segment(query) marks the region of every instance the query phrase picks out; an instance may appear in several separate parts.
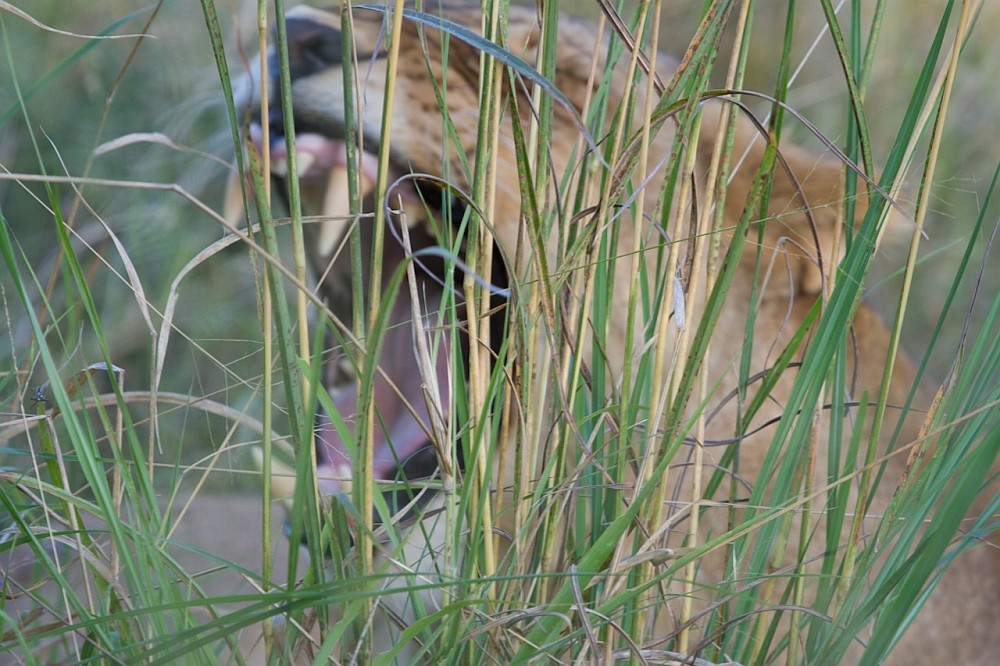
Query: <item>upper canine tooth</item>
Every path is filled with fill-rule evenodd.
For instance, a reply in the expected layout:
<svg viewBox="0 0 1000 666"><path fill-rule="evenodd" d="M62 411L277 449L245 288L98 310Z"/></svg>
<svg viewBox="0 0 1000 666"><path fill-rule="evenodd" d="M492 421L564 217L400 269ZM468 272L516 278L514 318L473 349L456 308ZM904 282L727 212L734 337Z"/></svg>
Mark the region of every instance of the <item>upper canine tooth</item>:
<svg viewBox="0 0 1000 666"><path fill-rule="evenodd" d="M335 166L330 171L325 194L322 213L326 219L321 223L317 249L320 257L328 257L332 255L337 245L343 236L348 225L350 212L349 193L349 174L347 168L343 166Z"/></svg>
<svg viewBox="0 0 1000 666"><path fill-rule="evenodd" d="M227 182L225 193L223 212L224 218L231 226L235 227L239 226L244 217L243 198L242 190L243 178L234 165Z"/></svg>

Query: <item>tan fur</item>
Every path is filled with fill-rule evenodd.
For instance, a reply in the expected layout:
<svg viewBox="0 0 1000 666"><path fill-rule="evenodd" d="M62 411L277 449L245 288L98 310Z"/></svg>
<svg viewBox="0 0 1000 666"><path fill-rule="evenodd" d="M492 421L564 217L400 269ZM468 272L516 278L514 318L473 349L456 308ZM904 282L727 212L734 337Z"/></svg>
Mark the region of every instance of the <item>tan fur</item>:
<svg viewBox="0 0 1000 666"><path fill-rule="evenodd" d="M780 151L802 189L777 170L758 258L755 245L758 226L751 227L736 277L712 335L710 354L703 371L712 395L709 412L735 389L756 265L762 294L755 315L751 377L769 369L818 299L828 293L842 228L841 162L783 144ZM441 175L443 145L455 166L460 151L472 163L477 148L479 51L453 38L449 42L447 111L462 145L456 147L444 131L428 72L440 83L444 76L440 59L441 32L430 28L419 34L411 23L404 22L391 123L390 149L395 171ZM999 663L1000 654L989 634L1000 615L995 608L999 593L996 549L980 548L966 555L944 580L893 658L897 664ZM500 123L496 200L491 219L497 242L512 265L514 282L538 278L539 261L526 235L510 117ZM641 234L642 259L650 273L658 270L657 246L663 238L647 221L638 225L626 215L619 218L618 255L608 331L598 331L600 348L606 354L609 387L621 380L629 321L626 308L635 277L630 251L635 233ZM602 41L589 23L562 17L556 85L580 111L591 101L594 90L588 85L595 46L603 58ZM366 59L378 47L383 15L356 9L354 26L359 62L357 76L364 91L362 123L369 151L380 136L386 58ZM875 396L887 361L889 331L867 304L859 304L850 339L856 357L849 359L850 400L859 400L864 390ZM296 119L343 138L342 69L334 66L292 82ZM739 121L733 158L746 154L727 191L721 247L724 253L746 204L765 144L747 120ZM773 389L748 431L764 430L740 445L739 478L766 484L758 476L774 425L788 399L795 370L790 370ZM550 150L553 177L546 179L549 198L557 197L556 183L567 173L577 174L580 151L587 148L568 111L556 105ZM509 49L533 64L538 40L534 8L510 8ZM544 437L552 424L531 424L533 405L515 405L508 425L514 442L539 442L536 475L550 450ZM723 104L706 105L698 148L696 200L700 200ZM343 303L347 261L340 258L327 273L332 257L315 256L317 268L326 275L326 297ZM585 295L577 278L587 265L583 257L555 282L560 303L570 307ZM915 380L913 365L901 356L896 359L888 404L902 405ZM677 505L665 505L663 521L678 520L690 495L690 474L685 474L683 451L670 475L677 480ZM707 425L706 440L731 438L737 427L734 400L728 400ZM875 510L885 508L904 469L904 455L893 458L876 494ZM818 439L815 488L822 486L829 409L818 411L815 433ZM668 119L650 146L650 161L655 164L670 154L675 126ZM415 552L399 556L401 573L411 566L423 572L420 552L439 549L444 536L434 531L426 547L417 541ZM304 180L307 213L322 214L327 183ZM687 296L684 317L692 333L703 315L705 288ZM445 17L479 31L479 9L460 5L446 8ZM651 635L665 635L675 627L677 606L663 604ZM294 16L339 30L340 15L302 8ZM726 529L727 509L707 510L702 531L717 534ZM917 441L922 416L916 411L907 418L899 443L905 445ZM384 600L394 615L412 622L413 611L402 596ZM709 558L703 563L698 582L711 585L721 576L721 566ZM391 647L391 620L376 618L374 630L384 649ZM494 483L497 488L512 488L519 482L509 460ZM655 335L641 334L643 321L636 320L640 336L632 347L636 356L657 341ZM456 188L468 192L473 186L458 167L447 175ZM584 338L586 351L595 343L594 330L566 330L567 339ZM510 530L516 513L501 499L500 530ZM691 278L691 242L680 251L682 278ZM521 90L517 90L522 125L528 127L531 104ZM410 333L405 328L382 353L391 355L407 344ZM676 64L662 56L656 62L658 75L668 80ZM625 93L622 74L611 81L611 98L619 101ZM562 256L554 238L543 248L550 263ZM557 572L573 564L567 552L550 560ZM595 193L584 193L580 211L601 205ZM668 362L683 365L676 344L667 349ZM659 545L678 548L684 528ZM705 449L709 464L717 463L722 447ZM433 608L444 603L439 595L427 594L423 603ZM530 571L529 562L513 562L512 573ZM661 330L680 339L676 321ZM641 84L635 91L638 109L645 102ZM582 234L593 221L584 216L578 222ZM663 170L650 188L650 200L658 189ZM823 498L818 496L811 509L822 512ZM759 381L748 388L750 397L759 389ZM419 232L420 220L407 220ZM538 368L517 368L527 374Z"/></svg>

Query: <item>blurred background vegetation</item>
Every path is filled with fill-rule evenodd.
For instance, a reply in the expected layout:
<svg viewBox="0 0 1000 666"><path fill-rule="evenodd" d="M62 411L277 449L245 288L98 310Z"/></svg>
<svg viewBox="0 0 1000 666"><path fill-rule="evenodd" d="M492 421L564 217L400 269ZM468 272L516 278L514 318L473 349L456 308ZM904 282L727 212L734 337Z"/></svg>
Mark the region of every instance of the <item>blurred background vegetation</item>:
<svg viewBox="0 0 1000 666"><path fill-rule="evenodd" d="M48 286L67 281L44 184L18 176L45 174L125 181L135 184L53 184L54 199L77 236L74 242L96 299L114 363L126 369L125 389L149 389L152 336L122 269L132 264L151 307L161 311L180 269L225 232L193 199L220 213L232 147L201 5L193 0L169 0L140 7L126 0L68 4L65 0L20 0L11 4L48 27L77 34L58 34L0 7L3 48L0 87L0 209L20 247L22 268L37 280L31 297L66 377L101 358L80 304ZM918 304L909 311L907 347L917 354L950 283L948 273L963 250L1000 154L1000 86L996 85L1000 56L1000 36L980 28L967 45L934 192L935 214L928 226L924 268L918 272ZM207 396L253 414L261 373L259 317L247 253L235 245L200 265L181 285L178 310L160 390ZM788 99L791 106L818 126L834 143L843 137L845 85L817 2L759 1L747 88L772 93L786 16L794 5L796 25L795 61L804 63ZM945 1L913 0L888 4L866 105L878 161L884 159ZM0 356L0 407L13 418L30 407L35 388L49 379L36 366L31 332L4 270L0 275L2 349ZM163 458L187 465L221 446L229 424L192 410L182 411L161 424L161 440L177 444ZM253 53L255 3L227 0L215 2L228 43L231 68L240 69L239 44ZM688 0L665 3L664 49L681 56L707 2ZM887 279L904 260L905 247L888 244L878 264ZM106 152L96 148L135 133L160 133L163 142L136 141ZM245 474L215 474L214 486L229 489L246 485ZM980 26L1000 25L1000 3L984 3ZM239 471L251 468L239 446L219 464ZM599 11L592 1L562 2L564 8L595 17ZM792 121L787 138L820 145ZM987 270L987 294L1000 287L1000 269ZM122 259L103 224L120 239L128 261ZM2 466L18 468L17 455L0 453ZM939 359L932 373L942 375L950 359ZM86 36L148 35L95 41ZM869 290L876 303L882 291L874 281ZM950 335L958 336L963 321L957 317Z"/></svg>

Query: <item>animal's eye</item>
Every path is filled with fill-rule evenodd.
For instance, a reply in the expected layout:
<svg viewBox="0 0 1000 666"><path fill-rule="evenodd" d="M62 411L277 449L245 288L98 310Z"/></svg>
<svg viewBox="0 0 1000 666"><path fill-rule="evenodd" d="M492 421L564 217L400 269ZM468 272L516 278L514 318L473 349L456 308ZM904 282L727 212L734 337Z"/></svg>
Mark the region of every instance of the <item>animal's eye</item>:
<svg viewBox="0 0 1000 666"><path fill-rule="evenodd" d="M289 20L287 28L290 71L293 79L307 77L328 67L340 63L342 51L341 32L335 29L306 20Z"/></svg>
<svg viewBox="0 0 1000 666"><path fill-rule="evenodd" d="M303 59L308 67L314 68L315 71L334 64L339 64L341 60L342 50L339 32L333 31L332 35L325 34L314 37L303 47Z"/></svg>

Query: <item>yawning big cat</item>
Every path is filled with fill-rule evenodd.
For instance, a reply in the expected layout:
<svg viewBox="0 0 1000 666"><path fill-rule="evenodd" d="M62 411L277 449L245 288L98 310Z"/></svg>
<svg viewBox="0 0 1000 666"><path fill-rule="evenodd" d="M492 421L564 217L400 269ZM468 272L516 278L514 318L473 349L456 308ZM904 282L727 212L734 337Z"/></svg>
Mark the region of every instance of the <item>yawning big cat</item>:
<svg viewBox="0 0 1000 666"><path fill-rule="evenodd" d="M320 489L343 506L360 544L369 510L381 518L372 570L382 576L369 622L339 648L348 662L369 631L374 651L431 663L460 648L498 664L540 659L587 664L638 655L649 663L783 662L832 663L858 659L873 626L891 639L873 641L868 658L880 659L898 638L878 623L879 603L903 591L915 603L927 578L912 581L890 545L908 519L905 501L908 450L922 445L923 411L908 406L917 377L906 357L889 358L890 333L851 281L862 273L836 270L843 257L865 266L879 215L862 223L869 198L845 199L845 160L774 142L732 95L706 92L695 74L703 53L694 49L683 66L663 55L636 58L614 30L562 15L557 33L542 33L536 7L512 7L493 34L479 4L445 3L398 16L367 6L341 11L297 7L286 16L292 107L282 108L276 55L241 95L255 151L269 147L272 175L299 184L309 254L322 297L346 330L325 376L331 399L318 418L316 455ZM894 663L999 663L996 550L982 546L959 557L890 657ZM386 494L380 509L356 506L365 468ZM886 367L892 368L884 416L873 417ZM295 168L285 146L285 117L294 122ZM889 209L882 196L871 196L873 209ZM914 405L929 407L927 396L915 390Z"/></svg>

